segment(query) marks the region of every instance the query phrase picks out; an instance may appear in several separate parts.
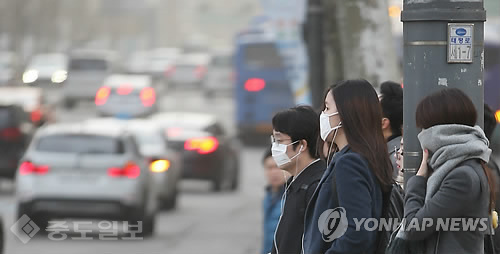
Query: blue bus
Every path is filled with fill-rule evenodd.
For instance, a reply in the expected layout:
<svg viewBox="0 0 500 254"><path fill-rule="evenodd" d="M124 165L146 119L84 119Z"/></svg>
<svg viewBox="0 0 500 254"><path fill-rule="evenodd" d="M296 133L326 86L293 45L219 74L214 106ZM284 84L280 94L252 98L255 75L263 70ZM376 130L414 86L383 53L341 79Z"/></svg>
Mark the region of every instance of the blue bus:
<svg viewBox="0 0 500 254"><path fill-rule="evenodd" d="M235 83L236 123L238 130L238 134L243 141L251 140L257 136L268 135L272 134L272 126L271 121L274 114L279 111L294 106L294 98L290 84L287 75L286 65L282 57L279 52L276 42L271 35L259 31L241 33L237 35L235 41L234 65L235 77Z"/></svg>

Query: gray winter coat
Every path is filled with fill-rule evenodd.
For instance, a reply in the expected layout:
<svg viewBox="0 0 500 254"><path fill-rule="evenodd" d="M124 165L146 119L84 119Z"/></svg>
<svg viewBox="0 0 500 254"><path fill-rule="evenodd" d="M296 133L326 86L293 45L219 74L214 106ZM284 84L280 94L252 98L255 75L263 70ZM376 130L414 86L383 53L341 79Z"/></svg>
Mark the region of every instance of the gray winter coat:
<svg viewBox="0 0 500 254"><path fill-rule="evenodd" d="M405 217L409 221L415 217L422 226L423 218L431 218L434 222L432 227L426 227L424 231L410 230L407 235L408 240L425 240L426 246L426 254L471 254L469 253L479 254L484 253L484 235L486 230L479 224L475 231L464 231L462 226L460 231L437 231L436 226L437 218L482 218L483 222L488 219L489 189L487 179L482 167L477 159L473 159L463 163L449 172L440 184L439 189L431 199L424 203L427 186L427 178L420 176L413 177L408 181L406 189ZM486 227L490 226L486 221Z"/></svg>

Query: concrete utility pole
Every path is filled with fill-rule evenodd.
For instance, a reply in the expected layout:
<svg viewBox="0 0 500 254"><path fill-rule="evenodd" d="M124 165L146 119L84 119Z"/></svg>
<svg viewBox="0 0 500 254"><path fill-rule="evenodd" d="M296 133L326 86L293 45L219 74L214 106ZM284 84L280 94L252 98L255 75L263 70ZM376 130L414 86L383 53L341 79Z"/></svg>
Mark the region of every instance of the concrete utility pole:
<svg viewBox="0 0 500 254"><path fill-rule="evenodd" d="M382 82L388 80L394 80L398 81L400 77L397 66L396 52L391 31L390 20L388 13L388 5L387 0L338 0L333 4L328 4L327 7L334 7L335 9L324 12L336 17L338 37L340 41L341 55L344 75L341 76L345 79L350 79L363 78L369 80L376 88ZM336 47L336 45L327 45L327 47Z"/></svg>
<svg viewBox="0 0 500 254"><path fill-rule="evenodd" d="M484 24L486 17L483 0L404 0L404 10L401 15L404 23L404 140L405 150L404 157L405 181L416 173L421 162L422 151L417 136L419 131L415 125L415 116L416 106L422 98L441 89L448 87L458 88L464 91L474 102L478 113L478 124L483 125L483 106L484 96L483 81L484 59Z"/></svg>

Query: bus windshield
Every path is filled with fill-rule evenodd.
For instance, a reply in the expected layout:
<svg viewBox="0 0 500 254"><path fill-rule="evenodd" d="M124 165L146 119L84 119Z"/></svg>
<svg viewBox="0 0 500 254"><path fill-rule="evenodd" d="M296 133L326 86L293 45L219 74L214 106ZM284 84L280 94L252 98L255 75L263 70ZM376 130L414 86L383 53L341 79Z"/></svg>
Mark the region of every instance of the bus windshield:
<svg viewBox="0 0 500 254"><path fill-rule="evenodd" d="M244 64L250 69L275 69L283 67L283 63L277 49L273 43L261 43L257 44L249 44L244 47Z"/></svg>

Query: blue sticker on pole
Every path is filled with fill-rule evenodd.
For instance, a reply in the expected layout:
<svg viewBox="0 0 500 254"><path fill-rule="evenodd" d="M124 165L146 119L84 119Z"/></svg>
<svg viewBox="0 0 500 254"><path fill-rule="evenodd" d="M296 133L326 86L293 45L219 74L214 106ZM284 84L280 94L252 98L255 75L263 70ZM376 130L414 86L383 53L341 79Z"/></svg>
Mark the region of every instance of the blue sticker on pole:
<svg viewBox="0 0 500 254"><path fill-rule="evenodd" d="M474 29L474 24L456 23L448 23L448 42L447 40L448 47L448 63L473 63L473 43L474 39L473 35Z"/></svg>

